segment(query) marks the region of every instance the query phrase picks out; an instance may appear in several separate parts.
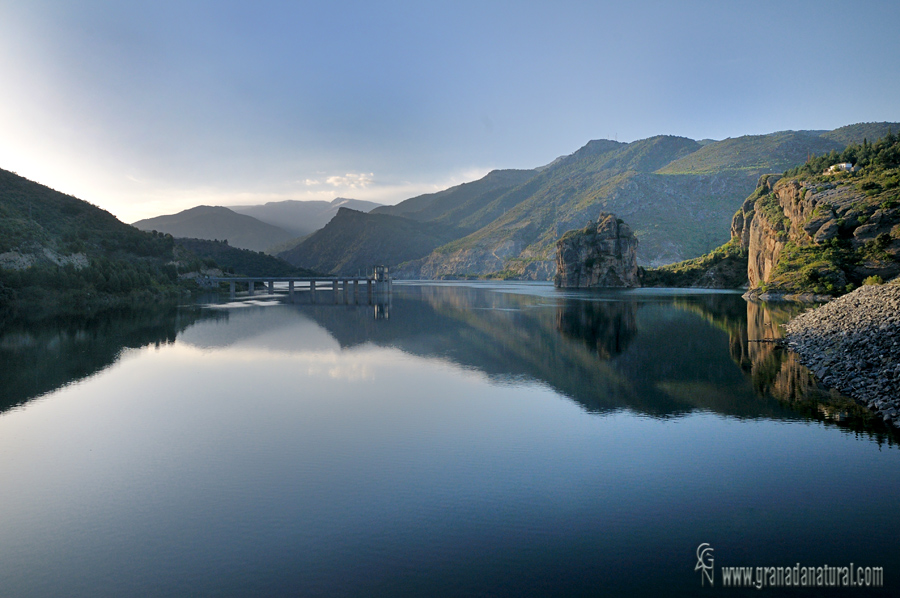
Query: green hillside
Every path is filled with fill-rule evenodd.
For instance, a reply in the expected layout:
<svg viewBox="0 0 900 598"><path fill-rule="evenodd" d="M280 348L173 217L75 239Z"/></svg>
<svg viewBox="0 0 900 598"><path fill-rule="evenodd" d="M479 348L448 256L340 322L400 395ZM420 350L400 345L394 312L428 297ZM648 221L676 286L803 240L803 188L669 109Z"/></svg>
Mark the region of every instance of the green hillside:
<svg viewBox="0 0 900 598"><path fill-rule="evenodd" d="M607 161L602 163L601 168L623 171L634 171L648 173L653 172L682 157L691 155L703 148L700 144L693 140L682 137L666 136L657 136L625 145Z"/></svg>
<svg viewBox="0 0 900 598"><path fill-rule="evenodd" d="M733 220L731 231L734 236L728 243L703 256L658 268L642 270L641 285L646 286L736 288L751 286L750 295L841 295L863 284L877 284L900 275L900 138L890 133L870 144L866 137L873 129L864 126L850 133L863 136L863 144L852 143L841 152L828 152L785 171L784 176L763 175L757 188L745 201ZM853 171L826 172L834 164L853 163Z"/></svg>
<svg viewBox="0 0 900 598"><path fill-rule="evenodd" d="M607 195L619 186L623 179L616 177L630 166L634 167L635 174L639 167L665 160L658 155L668 149L671 156L685 152L685 142L694 143L680 138L669 138L670 144L662 143L660 138L651 138L636 146L604 140L592 141L573 154L558 160L522 185L509 190L468 217L462 223L479 230L440 249L440 253L475 247L484 241L489 243L503 233L504 229L525 228L528 234L536 221L539 228L546 228L566 219L565 211L571 209L572 199L576 200L575 209L594 203L595 199Z"/></svg>
<svg viewBox="0 0 900 598"><path fill-rule="evenodd" d="M809 156L844 150L844 141L891 124L876 125L853 125L830 132L815 131L783 132L701 143L681 137L659 136L626 144L607 140L592 141L573 154L556 160L522 185L510 190L476 213L481 218L479 230L436 249L429 257L406 264L400 272L408 277L444 277L499 274L530 279L550 279L556 267L552 260L556 240L567 230L581 228L601 211L610 212L629 222L639 240L638 259L641 266L661 266L702 255L729 241L728 230L733 213L754 189L760 174L783 170L804 161Z"/></svg>
<svg viewBox="0 0 900 598"><path fill-rule="evenodd" d="M267 203L259 205L233 206L229 208L234 212L252 217L259 221L275 226L290 233L294 239L306 236L325 226L336 214L340 206L360 211L367 212L382 205L374 202L354 199L337 198L329 202L317 200L289 200ZM264 248L268 251L272 249L271 246ZM300 241L294 241L295 245Z"/></svg>
<svg viewBox="0 0 900 598"><path fill-rule="evenodd" d="M816 132L796 131L788 131L764 135L746 136L718 141L704 146L695 152L661 167L657 172L661 174L714 174L729 170L749 170L755 173L768 172L779 172L804 161L809 154L820 154L843 149L844 143L823 137Z"/></svg>
<svg viewBox="0 0 900 598"><path fill-rule="evenodd" d="M456 229L434 223L420 222L406 218L384 214L369 214L345 208L341 208L333 219L322 229L309 237L296 247L277 256L299 268L307 268L321 273L348 275L367 272L375 265L395 265L427 254L436 247L458 236Z"/></svg>
<svg viewBox="0 0 900 598"><path fill-rule="evenodd" d="M762 230L771 240L770 245L780 244L783 248L774 256L762 256L775 265L755 281L757 292L790 293L843 294L862 284L879 283L900 275L900 137L889 134L873 143L852 144L842 152L822 156L787 171L770 192L762 188L750 199L755 217L766 219ZM823 174L831 165L845 162L854 164L855 171Z"/></svg>
<svg viewBox="0 0 900 598"><path fill-rule="evenodd" d="M473 215L508 191L524 183L536 175L537 170L494 170L481 179L449 188L441 192L422 195L406 200L395 206L385 206L374 209L370 213L400 216L416 220L437 222L445 225L464 228L471 232L478 221Z"/></svg>
<svg viewBox="0 0 900 598"><path fill-rule="evenodd" d="M557 161L521 186L509 191L495 203L504 205L501 211L490 205L484 208L494 219L473 233L439 248L428 258L406 266L402 272L410 276L438 277L498 272L528 278L547 279L553 275L555 241L567 230L581 228L601 211L612 212L629 222L641 242L638 251L639 262L646 265L658 265L705 253L727 240L727 227L736 205L755 187L756 173L729 171L717 175L669 176L654 174L660 167L703 149L696 141L678 137L660 136L627 144L603 140L591 142L573 154Z"/></svg>
<svg viewBox="0 0 900 598"><path fill-rule="evenodd" d="M874 122L872 123L862 123L841 127L832 131L823 133L822 137L836 141L843 145L858 144L862 144L864 141L873 142L886 136L889 132L900 133L900 123L893 122Z"/></svg>
<svg viewBox="0 0 900 598"><path fill-rule="evenodd" d="M111 214L89 203L46 187L4 170L0 170L0 312L8 315L13 312L34 317L56 312L83 313L132 301L176 295L179 267L189 267L188 256L180 255L171 236L143 232L118 220Z"/></svg>
<svg viewBox="0 0 900 598"><path fill-rule="evenodd" d="M278 240L266 234L266 248L279 247L281 255L293 264L322 271L348 273L380 261L395 267L397 276L415 278L499 275L548 281L555 272L554 254L556 241L566 230L582 228L600 212L611 212L628 221L640 242L637 258L642 267L657 267L704 255L727 242L731 218L744 199L754 191L759 175L785 170L814 156L835 155L851 144L895 126L891 123L862 123L828 131L786 131L714 141L662 135L629 143L594 139L570 155L560 157L544 167L528 170L495 170L479 180L372 210L371 216L394 217L398 220L346 216L305 239ZM226 239L235 247L233 232L221 230L191 237Z"/></svg>
<svg viewBox="0 0 900 598"><path fill-rule="evenodd" d="M748 253L735 238L720 247L702 256L688 260L651 269L644 269L640 271L641 286L649 287L689 288L687 287L730 289L746 288L747 284Z"/></svg>
<svg viewBox="0 0 900 598"><path fill-rule="evenodd" d="M212 241L201 239L192 239L178 238L175 242L201 259L205 260L210 265L214 264L226 273L244 276L312 276L317 274L307 269L296 267L279 258L259 252L231 247L227 241Z"/></svg>
<svg viewBox="0 0 900 598"><path fill-rule="evenodd" d="M366 270L376 263L392 266L427 256L437 246L466 235L496 217L489 211L504 209L497 201L499 197L534 177L536 170L495 170L478 180L453 187L440 192L414 197L394 206L382 206L374 209L367 215L355 210L339 210L338 215L322 230L292 243L283 244L277 255L294 264L320 269L324 272L350 274ZM509 205L514 205L519 201L513 198Z"/></svg>

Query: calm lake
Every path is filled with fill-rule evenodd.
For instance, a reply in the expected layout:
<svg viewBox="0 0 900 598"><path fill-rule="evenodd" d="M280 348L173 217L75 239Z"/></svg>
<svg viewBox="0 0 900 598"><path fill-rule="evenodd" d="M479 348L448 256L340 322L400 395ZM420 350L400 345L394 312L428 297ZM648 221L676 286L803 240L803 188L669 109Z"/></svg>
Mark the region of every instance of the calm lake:
<svg viewBox="0 0 900 598"><path fill-rule="evenodd" d="M819 387L795 356L768 342L797 308L748 304L737 294L681 291L561 292L546 284L396 284L389 305L337 305L332 301L292 304L261 296L75 322L6 327L0 338L0 596L588 596L769 595L767 591L723 589L720 566L883 566L884 589L851 588L853 596L897 595L900 590L900 455L896 436L844 398ZM714 548L714 588L696 567L701 542ZM809 591L785 588L783 595L844 595L835 588Z"/></svg>

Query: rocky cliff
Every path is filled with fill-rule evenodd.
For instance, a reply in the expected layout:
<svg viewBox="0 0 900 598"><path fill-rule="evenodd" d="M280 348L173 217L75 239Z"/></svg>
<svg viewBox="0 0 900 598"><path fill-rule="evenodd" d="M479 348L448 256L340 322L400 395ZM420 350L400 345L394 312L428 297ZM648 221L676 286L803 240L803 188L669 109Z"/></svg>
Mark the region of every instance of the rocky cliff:
<svg viewBox="0 0 900 598"><path fill-rule="evenodd" d="M738 239L741 247L748 252L747 275L751 288L757 288L760 283L767 280L779 258L787 240L782 218L770 210L772 218L764 217L757 218L757 209L762 210L772 207L772 195L774 186L781 177L777 175L763 175L759 180L756 192L746 199L732 220L731 233L733 239ZM757 207L757 201L761 199L765 200Z"/></svg>
<svg viewBox="0 0 900 598"><path fill-rule="evenodd" d="M874 183L872 177L862 178L848 175L843 178L803 180L795 177L780 179L773 175L762 176L757 189L744 203L733 219L731 232L748 254L748 275L751 296L770 297L795 294L838 295L853 289L869 277L877 276L886 281L900 273L900 211L896 197L896 185Z"/></svg>
<svg viewBox="0 0 900 598"><path fill-rule="evenodd" d="M639 286L637 262L636 260L638 241L628 225L611 214L601 214L598 220L590 223L584 229L567 232L557 243L556 265L557 273L554 282L557 287L586 288L591 287L630 287Z"/></svg>

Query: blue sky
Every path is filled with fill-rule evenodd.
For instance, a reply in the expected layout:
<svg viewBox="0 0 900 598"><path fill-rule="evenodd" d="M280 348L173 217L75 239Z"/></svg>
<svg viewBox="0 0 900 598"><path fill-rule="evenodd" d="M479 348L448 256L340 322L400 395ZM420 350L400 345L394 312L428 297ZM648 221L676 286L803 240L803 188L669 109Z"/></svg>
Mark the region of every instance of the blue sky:
<svg viewBox="0 0 900 598"><path fill-rule="evenodd" d="M362 198L389 203L477 178L493 168L528 168L542 165L599 137L630 141L659 134L718 139L790 129L829 129L856 122L900 120L900 2L323 2L55 2L0 2L0 167L98 204L128 222L202 204L233 205L292 199Z"/></svg>

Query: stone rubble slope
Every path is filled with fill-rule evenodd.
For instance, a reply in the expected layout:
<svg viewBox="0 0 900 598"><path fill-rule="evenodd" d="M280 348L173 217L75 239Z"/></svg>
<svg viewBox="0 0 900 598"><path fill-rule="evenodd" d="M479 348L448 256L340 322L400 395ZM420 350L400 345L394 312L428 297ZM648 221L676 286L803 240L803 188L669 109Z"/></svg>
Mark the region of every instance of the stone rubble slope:
<svg viewBox="0 0 900 598"><path fill-rule="evenodd" d="M799 354L802 362L824 383L856 399L883 418L885 422L900 428L900 329L900 279L889 284L864 286L827 304L798 316L785 325L787 347Z"/></svg>

